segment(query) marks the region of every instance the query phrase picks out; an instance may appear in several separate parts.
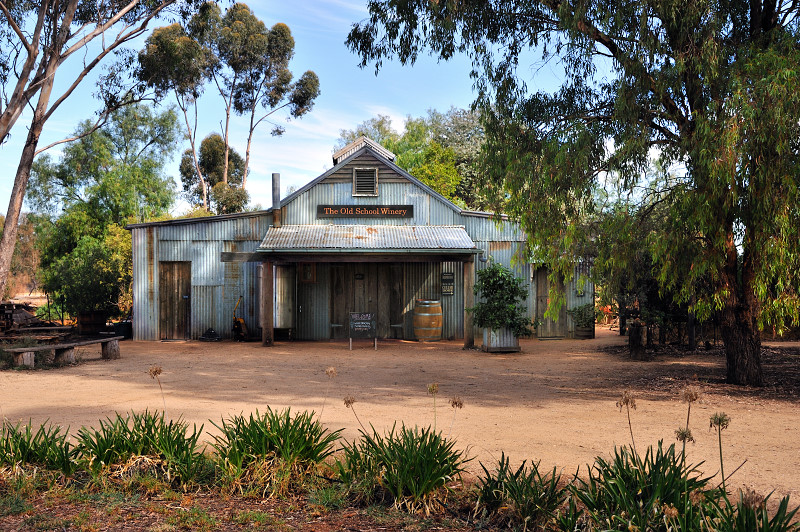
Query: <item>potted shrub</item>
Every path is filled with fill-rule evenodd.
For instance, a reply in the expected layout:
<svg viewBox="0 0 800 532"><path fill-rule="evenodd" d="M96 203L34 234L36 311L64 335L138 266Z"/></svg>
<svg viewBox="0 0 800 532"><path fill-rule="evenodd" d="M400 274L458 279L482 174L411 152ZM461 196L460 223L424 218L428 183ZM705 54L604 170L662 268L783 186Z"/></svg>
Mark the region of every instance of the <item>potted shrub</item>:
<svg viewBox="0 0 800 532"><path fill-rule="evenodd" d="M476 295L480 295L480 300L474 307L467 309L473 313L475 325L484 328L483 341L483 350L491 352L515 352L520 350L518 337L531 335L531 321L525 316L525 308L520 304L527 299L527 288L521 279L517 278L510 270L497 263L492 263L477 273L477 281L474 288Z"/></svg>
<svg viewBox="0 0 800 532"><path fill-rule="evenodd" d="M594 338L594 329L596 317L594 303L587 303L566 311L571 317L575 325L575 338L584 339Z"/></svg>

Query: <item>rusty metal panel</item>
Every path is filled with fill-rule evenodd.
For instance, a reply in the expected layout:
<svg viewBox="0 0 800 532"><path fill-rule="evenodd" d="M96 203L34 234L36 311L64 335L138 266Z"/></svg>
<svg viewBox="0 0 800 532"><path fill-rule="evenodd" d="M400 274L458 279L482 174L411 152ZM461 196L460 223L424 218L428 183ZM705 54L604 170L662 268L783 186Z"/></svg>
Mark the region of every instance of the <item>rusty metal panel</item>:
<svg viewBox="0 0 800 532"><path fill-rule="evenodd" d="M274 312L275 322L274 327L279 328L295 329L296 325L296 267L293 263L289 265L278 265L276 268L275 299L275 308Z"/></svg>
<svg viewBox="0 0 800 532"><path fill-rule="evenodd" d="M575 266L573 279L567 284L565 296L566 302L566 308L570 310L583 305L594 302L594 285L591 279L591 265L586 261L581 261ZM572 338L575 336L575 325L571 316L567 313L567 335Z"/></svg>
<svg viewBox="0 0 800 532"><path fill-rule="evenodd" d="M208 328L212 328L223 337L230 337L231 315L223 313L223 286L219 286L192 286L191 329L191 339L199 339Z"/></svg>
<svg viewBox="0 0 800 532"><path fill-rule="evenodd" d="M223 264L220 260L220 256L223 250L223 241L192 241L191 246L192 274L192 286L218 286L223 284Z"/></svg>
<svg viewBox="0 0 800 532"><path fill-rule="evenodd" d="M151 227L144 227L132 230L133 266L133 318L132 325L134 340L158 340L158 261L157 228Z"/></svg>
<svg viewBox="0 0 800 532"><path fill-rule="evenodd" d="M483 213L479 214L466 212L461 214L459 223L464 225L467 232L475 241L513 241L517 242L525 240L525 236L518 224L513 223L506 221L496 222L492 216Z"/></svg>

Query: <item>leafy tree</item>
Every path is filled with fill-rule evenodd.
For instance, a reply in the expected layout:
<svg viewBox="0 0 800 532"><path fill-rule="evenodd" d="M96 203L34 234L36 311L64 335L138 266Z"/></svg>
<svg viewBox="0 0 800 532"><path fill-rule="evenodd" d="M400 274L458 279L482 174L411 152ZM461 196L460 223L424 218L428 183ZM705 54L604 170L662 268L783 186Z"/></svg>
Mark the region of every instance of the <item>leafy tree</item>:
<svg viewBox="0 0 800 532"><path fill-rule="evenodd" d="M286 109L290 117L299 118L313 108L314 101L320 92L318 76L307 70L295 83L288 64L294 53L294 40L287 25L279 23L268 29L244 3L235 3L223 13L217 2L205 2L184 28L175 25L156 29L139 55L139 77L163 94L168 91L173 91L182 109L196 102L206 81L211 80L223 101L224 117L222 128L223 163L221 167L222 182L227 183L231 153L231 119L233 114L246 115L249 121L244 163L239 191L216 187L215 195L230 207L244 199L253 136L258 126L279 110ZM204 206L208 207L207 195L216 185L203 174L195 134L196 119L192 122L185 111L186 122L194 168L204 201ZM275 124L271 133L275 136L283 134L284 127Z"/></svg>
<svg viewBox="0 0 800 532"><path fill-rule="evenodd" d="M187 35L183 27L176 23L171 25L155 29L146 42L145 47L138 55L139 67L137 74L139 79L153 87L158 97L162 98L169 94L173 94L182 113L196 178L199 184L203 207L208 209L208 195L210 188L200 167L197 152L197 101L203 92L206 80L210 75L210 71L215 59L212 52Z"/></svg>
<svg viewBox="0 0 800 532"><path fill-rule="evenodd" d="M123 224L131 218L141 221L161 215L168 211L174 199L172 179L163 175L163 168L174 152L178 131L176 114L171 109L155 115L149 106L136 104L115 111L107 124L95 132L90 121L82 121L74 135L81 138L66 147L59 161L55 161L48 155L40 156L33 165L27 201L35 212L53 214L74 209L85 211L94 223L103 227L109 223Z"/></svg>
<svg viewBox="0 0 800 532"><path fill-rule="evenodd" d="M462 52L472 57L480 107L484 114L488 139L484 147L487 186L526 230L531 248L551 265L554 275L571 275L571 262L592 236L583 231L581 221L595 210L593 192L603 175L616 175L629 193L650 197L667 209L663 233L647 242L660 286L674 293L679 302L688 302L701 319L718 310L727 359L727 379L733 383L762 386L760 329L770 322L779 328L799 318L800 224L796 224L799 193L800 84L799 5L788 0L721 3L672 1L611 4L589 0L579 3L480 1L418 3L406 0L371 0L368 19L352 27L347 42L366 65L394 57L411 64L425 47L443 60ZM553 93L529 91L527 67L517 70L528 51L539 54L544 62L557 57L564 71L562 86ZM654 153L664 168L675 168L680 173L672 180L649 180L645 170Z"/></svg>
<svg viewBox="0 0 800 532"><path fill-rule="evenodd" d="M385 115L379 115L358 125L352 130L341 130L337 148L341 148L359 138L364 136L379 143L396 155L396 164L446 197L458 203L476 206L476 201L469 203L463 200L467 197L473 200L478 196L470 195L471 187L467 182L472 180L475 155L481 144L476 145L476 151L467 146L475 138L467 133L463 127L455 126L454 117L462 118L468 112L453 108L445 114L430 110L427 117L414 118L410 116L406 119L402 135L391 127L391 119Z"/></svg>
<svg viewBox="0 0 800 532"><path fill-rule="evenodd" d="M195 0L175 0L98 2L86 0L46 0L38 2L15 2L0 0L0 38L4 44L0 50L0 145L6 141L26 107L32 111L24 146L20 155L0 245L0 292L4 292L16 241L21 210L32 166L39 147L39 139L46 122L93 70L104 61L109 54L122 51L125 44L142 35L152 20L169 12L185 17ZM127 102L119 94L124 92L126 54L122 53L118 68L111 69L101 79L100 93L104 104L101 120L113 109ZM58 67L70 63L76 66L67 79L62 93L54 92L55 75L64 71ZM96 39L102 40L102 46L93 46Z"/></svg>
<svg viewBox="0 0 800 532"><path fill-rule="evenodd" d="M198 165L207 185L211 189L210 200L206 206L219 214L241 212L249 201L249 196L242 186L245 169L245 163L241 156L233 149L229 150L229 160L227 177L224 173L225 165L225 146L223 138L217 132L209 135L201 142L198 159ZM198 205L202 195L202 186L197 177L193 162L194 154L188 149L183 155L180 166L180 170L183 187L190 202Z"/></svg>
<svg viewBox="0 0 800 532"><path fill-rule="evenodd" d="M371 118L357 125L355 129L351 130L340 129L340 136L334 150L338 150L353 142L363 136L368 138L386 147L387 143L396 143L399 138L399 133L392 126L392 119L387 115L378 115L377 117Z"/></svg>
<svg viewBox="0 0 800 532"><path fill-rule="evenodd" d="M80 124L76 133L80 139L68 145L58 162L46 155L34 162L27 201L36 213L37 246L41 252L40 273L43 288L50 293L63 296L66 309L73 314L80 310L123 311L129 306L132 261L130 236L122 227L130 221L142 221L166 214L174 199L172 179L163 176L163 168L174 151L178 128L176 114L171 109L157 114L144 105L131 105L112 113L109 123L85 136L82 131L93 126L85 121Z"/></svg>

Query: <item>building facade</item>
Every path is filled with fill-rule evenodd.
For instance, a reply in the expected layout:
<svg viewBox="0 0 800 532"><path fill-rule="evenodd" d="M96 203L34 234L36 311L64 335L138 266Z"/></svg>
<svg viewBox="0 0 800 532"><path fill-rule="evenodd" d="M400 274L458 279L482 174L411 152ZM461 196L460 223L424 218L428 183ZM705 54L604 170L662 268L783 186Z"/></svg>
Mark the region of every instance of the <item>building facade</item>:
<svg viewBox="0 0 800 532"><path fill-rule="evenodd" d="M442 337L471 344L476 333L468 308L475 304L473 290L476 272L492 259L509 267L528 284L527 314L541 323L536 332L541 337L572 337L575 328L565 310L593 301L593 285L580 274L565 288L567 305L558 320L544 319L548 288L547 271L525 262L524 235L516 224L495 220L491 214L463 210L394 164L394 155L369 139L362 138L334 154L334 167L280 201L278 177L273 175L273 208L266 211L131 225L134 266L133 338L141 340L197 339L212 327L221 337L230 337L234 307L251 334L258 334L267 345L275 338L322 340L348 337L348 318L351 312L372 314L378 338L416 339L413 316L418 301L437 301L441 303Z"/></svg>

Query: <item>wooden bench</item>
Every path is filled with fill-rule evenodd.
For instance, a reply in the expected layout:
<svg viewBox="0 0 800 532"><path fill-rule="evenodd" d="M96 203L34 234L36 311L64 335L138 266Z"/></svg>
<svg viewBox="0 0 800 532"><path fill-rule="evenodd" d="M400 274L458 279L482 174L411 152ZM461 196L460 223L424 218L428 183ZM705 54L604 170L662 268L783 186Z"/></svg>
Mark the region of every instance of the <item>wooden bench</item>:
<svg viewBox="0 0 800 532"><path fill-rule="evenodd" d="M57 344L44 344L36 346L4 349L5 351L14 354L14 366L21 366L34 367L35 352L44 352L49 351L54 352L54 363L59 364L76 363L74 351L75 347L101 343L101 355L103 359L116 359L120 358L120 353L119 340L124 339L123 335L111 337Z"/></svg>

